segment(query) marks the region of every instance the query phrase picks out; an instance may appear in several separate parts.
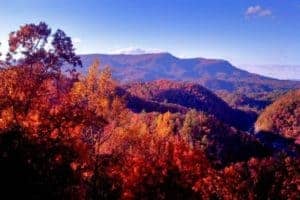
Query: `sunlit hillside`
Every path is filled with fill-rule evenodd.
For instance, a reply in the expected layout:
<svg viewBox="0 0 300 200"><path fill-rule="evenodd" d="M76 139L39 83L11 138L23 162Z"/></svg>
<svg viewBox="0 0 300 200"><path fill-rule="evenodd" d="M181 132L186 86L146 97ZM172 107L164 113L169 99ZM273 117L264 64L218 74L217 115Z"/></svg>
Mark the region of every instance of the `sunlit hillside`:
<svg viewBox="0 0 300 200"><path fill-rule="evenodd" d="M120 71L116 72L112 62L110 67L105 67L96 58L82 74L82 58L76 54L72 40L63 30L53 30L44 22L36 24L25 24L9 35L9 50L0 63L0 163L1 199L203 199L299 199L300 192L299 187L300 155L298 144L289 142L285 137L299 138L299 91L290 92L276 100L280 93L296 87L300 82L290 81L284 82L259 76L234 68L226 61L210 61L225 63L227 67L211 66L206 74L213 77L210 81L227 81L243 89L220 91L215 95L211 82L209 89L200 81L158 80L124 83L114 77L114 73L121 73L124 68L116 64ZM161 61L149 54L149 58L140 58L143 65L142 71L152 74L152 69L161 72L165 70L156 64L172 68L165 60L165 54ZM275 132L284 136L280 142L253 134L256 117L268 104L272 104L261 113L256 124L256 130ZM206 68L197 64L192 69L183 61L186 73L197 78ZM137 70L138 66L127 65L124 75L131 79L130 69ZM166 55L171 60L178 59L170 55ZM125 56L121 62L129 62ZM264 91L256 91L257 86Z"/></svg>

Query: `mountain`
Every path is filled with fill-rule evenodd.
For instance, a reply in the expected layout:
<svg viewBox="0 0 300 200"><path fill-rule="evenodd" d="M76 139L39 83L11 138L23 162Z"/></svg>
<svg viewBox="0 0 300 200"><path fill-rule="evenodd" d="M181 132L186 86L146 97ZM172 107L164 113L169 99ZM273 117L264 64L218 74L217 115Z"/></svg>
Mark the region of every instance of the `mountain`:
<svg viewBox="0 0 300 200"><path fill-rule="evenodd" d="M294 139L296 143L300 144L300 89L291 91L282 96L263 111L256 122L255 127L256 132L267 132L280 135L286 138Z"/></svg>
<svg viewBox="0 0 300 200"><path fill-rule="evenodd" d="M249 129L256 118L255 114L248 112L243 112L239 110L233 109L224 101L209 90L198 84L188 82L164 80L157 80L144 83L133 83L124 85L123 89L131 95L127 100L129 108L138 112L142 110L149 111L155 111L162 112L166 111L175 112L186 112L190 109L194 109L211 115L228 124L244 130L249 130Z"/></svg>
<svg viewBox="0 0 300 200"><path fill-rule="evenodd" d="M188 81L194 81L214 91L222 91L248 93L253 93L268 92L276 90L283 90L285 91L294 88L300 87L300 81L295 81L279 80L258 75L239 69L230 64L228 61L216 59L194 58L179 58L167 53L154 53L150 54L130 55L121 54L117 55L96 54L82 55L81 57L84 67L79 71L86 73L89 65L96 59L100 60L100 63L104 66L108 65L112 68L113 74L116 79L124 83L140 81L144 82L161 79Z"/></svg>

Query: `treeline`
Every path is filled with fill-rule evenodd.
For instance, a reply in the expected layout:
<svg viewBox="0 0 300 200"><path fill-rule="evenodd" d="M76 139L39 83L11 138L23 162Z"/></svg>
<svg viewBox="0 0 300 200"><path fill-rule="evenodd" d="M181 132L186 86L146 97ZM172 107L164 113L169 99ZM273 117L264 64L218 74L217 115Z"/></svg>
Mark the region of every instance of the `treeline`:
<svg viewBox="0 0 300 200"><path fill-rule="evenodd" d="M282 154L273 155L270 149L266 148L254 138L226 125L214 118L203 113L191 110L185 114L167 112L163 113L134 113L126 107L126 98L118 94L118 84L112 79L110 69L98 70L99 65L96 61L90 68L89 73L85 76L76 73L76 68L81 66L80 58L75 55L71 40L63 31L59 30L53 33L45 23L24 25L17 31L10 34L9 43L9 51L5 60L1 62L0 83L0 164L1 198L48 199L295 199L299 198L299 159ZM66 70L62 67L65 61L73 66Z"/></svg>

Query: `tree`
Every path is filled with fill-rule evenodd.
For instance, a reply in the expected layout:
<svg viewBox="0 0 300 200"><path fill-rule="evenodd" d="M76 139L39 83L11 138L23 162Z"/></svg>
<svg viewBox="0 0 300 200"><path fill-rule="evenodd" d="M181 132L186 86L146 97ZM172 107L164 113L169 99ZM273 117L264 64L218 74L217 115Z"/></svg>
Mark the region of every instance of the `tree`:
<svg viewBox="0 0 300 200"><path fill-rule="evenodd" d="M2 183L7 184L8 188L12 188L20 193L25 190L24 198L62 198L66 195L74 195L74 189L81 191L85 189L80 187L81 178L89 176L88 161L87 145L81 139L81 131L85 121L88 121L88 113L82 107L73 105L69 100L69 92L76 78L74 71L75 67L82 64L79 57L75 55L71 39L59 30L51 36L51 31L44 22L37 25L33 24L24 25L17 31L10 34L9 43L9 50L6 60L1 62L0 77L0 145L4 154L0 159L3 172L7 173ZM64 63L72 64L71 76L65 76L61 69ZM48 43L50 37L54 39Z"/></svg>
<svg viewBox="0 0 300 200"><path fill-rule="evenodd" d="M183 124L183 126L180 132L181 133L181 137L185 140L192 145L193 145L193 139L199 137L200 131L199 129L200 125L198 117L198 115L197 111L193 109L186 113L185 118Z"/></svg>
<svg viewBox="0 0 300 200"><path fill-rule="evenodd" d="M109 67L104 68L103 70L99 70L99 62L97 59L90 67L87 75L80 77L80 80L74 84L72 90L74 101L80 101L87 102L89 110L94 110L97 115L101 115L114 120L117 116L120 110L124 109L124 104L122 104L122 100L117 94L117 86L115 82L112 78L111 71Z"/></svg>
<svg viewBox="0 0 300 200"><path fill-rule="evenodd" d="M11 121L1 122L2 128L12 123L20 125L32 110L32 107L37 107L46 103L39 101L42 97L46 101L57 102L65 91L69 88L67 82L72 83L70 78L66 83L66 79L62 72L63 64L71 64L73 68L68 71L72 74L73 81L76 80L75 68L82 65L79 57L75 54L71 39L63 31L57 30L53 35L47 24L42 22L38 24L27 24L22 27L18 30L9 34L9 50L6 57L6 61L0 63L1 70L0 71L0 107L4 116ZM52 38L51 42L48 41Z"/></svg>
<svg viewBox="0 0 300 200"><path fill-rule="evenodd" d="M20 27L19 31L11 32L9 36L9 52L7 53L6 60L9 65L28 65L39 64L43 68L43 72L47 73L52 72L60 73L62 65L66 62L70 64L74 67L82 65L80 58L75 54L73 45L70 37L67 36L63 31L58 29L53 35L51 30L46 23L42 22L38 24L26 24ZM49 37L53 38L51 42L49 42ZM17 59L18 56L21 56L21 59Z"/></svg>

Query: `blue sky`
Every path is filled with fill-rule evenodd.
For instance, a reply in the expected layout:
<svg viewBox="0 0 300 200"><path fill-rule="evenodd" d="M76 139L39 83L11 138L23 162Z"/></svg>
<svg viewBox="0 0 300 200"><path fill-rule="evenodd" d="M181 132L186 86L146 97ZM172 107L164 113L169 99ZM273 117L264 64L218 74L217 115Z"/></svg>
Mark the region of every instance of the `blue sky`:
<svg viewBox="0 0 300 200"><path fill-rule="evenodd" d="M69 35L74 38L78 53L115 53L125 50L138 48L150 51L167 51L180 57L198 57L221 58L226 59L237 65L244 64L300 64L300 0L294 0L160 0L62 0L1 0L0 25L0 41L5 41L9 32L18 28L20 24L44 21L53 29L61 28Z"/></svg>

